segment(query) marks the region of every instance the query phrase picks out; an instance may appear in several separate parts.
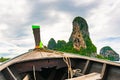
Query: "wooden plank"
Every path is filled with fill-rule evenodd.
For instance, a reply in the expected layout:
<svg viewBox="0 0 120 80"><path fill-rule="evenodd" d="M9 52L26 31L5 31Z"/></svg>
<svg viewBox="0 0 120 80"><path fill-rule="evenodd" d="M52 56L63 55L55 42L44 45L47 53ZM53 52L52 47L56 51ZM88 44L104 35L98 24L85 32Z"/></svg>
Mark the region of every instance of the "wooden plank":
<svg viewBox="0 0 120 80"><path fill-rule="evenodd" d="M69 79L64 79L67 80L96 80L101 79L100 74L98 73L94 73L96 72L92 73L82 76Z"/></svg>
<svg viewBox="0 0 120 80"><path fill-rule="evenodd" d="M106 67L106 65L108 64L104 63L102 69L101 73L101 77L102 79L105 73Z"/></svg>
<svg viewBox="0 0 120 80"><path fill-rule="evenodd" d="M7 69L10 74L14 80L18 80L17 79L12 72L8 66Z"/></svg>
<svg viewBox="0 0 120 80"><path fill-rule="evenodd" d="M85 74L90 62L90 60L87 60L86 64L82 72L84 74Z"/></svg>
<svg viewBox="0 0 120 80"><path fill-rule="evenodd" d="M33 72L34 80L36 80L36 76L35 67L33 64Z"/></svg>

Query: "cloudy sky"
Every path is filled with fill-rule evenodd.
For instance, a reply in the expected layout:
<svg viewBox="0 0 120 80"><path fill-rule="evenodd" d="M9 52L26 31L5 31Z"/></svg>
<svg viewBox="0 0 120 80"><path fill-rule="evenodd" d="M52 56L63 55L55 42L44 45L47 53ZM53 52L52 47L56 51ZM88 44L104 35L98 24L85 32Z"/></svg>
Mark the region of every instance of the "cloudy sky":
<svg viewBox="0 0 120 80"><path fill-rule="evenodd" d="M31 27L32 24L37 24L41 26L41 35L42 41L46 46L47 44L49 39L52 37L56 40L62 39L68 41L70 35L72 31L72 21L76 16L80 16L86 19L89 26L89 30L91 39L98 49L98 54L101 47L106 46L111 46L116 52L120 54L120 14L120 0L0 0L0 57L4 56L5 57L13 57L22 53L23 53L32 48L34 48L34 40Z"/></svg>

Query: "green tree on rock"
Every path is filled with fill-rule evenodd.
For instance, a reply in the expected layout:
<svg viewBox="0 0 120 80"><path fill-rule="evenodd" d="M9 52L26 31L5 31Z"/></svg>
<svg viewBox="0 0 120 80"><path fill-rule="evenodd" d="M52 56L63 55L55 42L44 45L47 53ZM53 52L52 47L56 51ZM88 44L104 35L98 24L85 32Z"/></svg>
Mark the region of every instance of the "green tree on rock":
<svg viewBox="0 0 120 80"><path fill-rule="evenodd" d="M56 46L57 50L64 51L66 50L66 42L63 40L59 40L58 39L57 44Z"/></svg>
<svg viewBox="0 0 120 80"><path fill-rule="evenodd" d="M55 50L56 48L56 41L52 38L51 38L48 43L48 49L50 49Z"/></svg>

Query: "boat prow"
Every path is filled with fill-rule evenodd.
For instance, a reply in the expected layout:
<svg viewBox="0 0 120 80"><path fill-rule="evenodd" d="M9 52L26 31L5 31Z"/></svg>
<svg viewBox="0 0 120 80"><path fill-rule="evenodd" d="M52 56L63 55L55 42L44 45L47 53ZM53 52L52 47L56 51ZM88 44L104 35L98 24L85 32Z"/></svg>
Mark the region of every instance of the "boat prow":
<svg viewBox="0 0 120 80"><path fill-rule="evenodd" d="M49 50L33 50L33 51L25 53L10 60L5 63L1 64L0 67L0 80L2 79L3 80L66 80L64 79L72 80L90 80L91 75L93 79L94 80L97 78L97 79L106 80L119 80L120 78L120 65L119 63L115 63L110 61L101 60L94 58L86 57L78 55L76 55L69 53L58 52ZM89 79L86 79L87 77L84 76L88 76L88 78ZM95 75L96 73L96 77Z"/></svg>

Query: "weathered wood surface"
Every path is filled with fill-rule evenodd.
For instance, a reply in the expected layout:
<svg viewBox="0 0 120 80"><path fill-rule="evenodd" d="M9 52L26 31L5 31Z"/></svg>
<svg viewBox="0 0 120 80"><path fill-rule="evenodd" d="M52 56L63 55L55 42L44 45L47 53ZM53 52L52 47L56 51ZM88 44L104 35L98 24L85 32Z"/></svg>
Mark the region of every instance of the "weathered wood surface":
<svg viewBox="0 0 120 80"><path fill-rule="evenodd" d="M73 78L69 79L65 79L68 80L100 80L101 78L99 73L94 73L96 72L92 73L78 77Z"/></svg>
<svg viewBox="0 0 120 80"><path fill-rule="evenodd" d="M43 52L35 50L35 51L28 52L16 57L12 59L7 62L4 63L0 65L0 71L6 67L12 64L17 63L22 61L31 60L37 59L52 58L60 58L64 57L77 58L89 60L98 62L103 63L109 64L112 65L119 66L120 68L120 64L118 63L117 63L110 61L102 60L94 58L87 57L73 54L71 53L65 53L52 51L50 52Z"/></svg>

